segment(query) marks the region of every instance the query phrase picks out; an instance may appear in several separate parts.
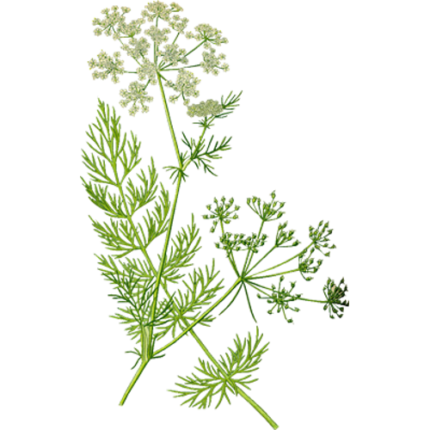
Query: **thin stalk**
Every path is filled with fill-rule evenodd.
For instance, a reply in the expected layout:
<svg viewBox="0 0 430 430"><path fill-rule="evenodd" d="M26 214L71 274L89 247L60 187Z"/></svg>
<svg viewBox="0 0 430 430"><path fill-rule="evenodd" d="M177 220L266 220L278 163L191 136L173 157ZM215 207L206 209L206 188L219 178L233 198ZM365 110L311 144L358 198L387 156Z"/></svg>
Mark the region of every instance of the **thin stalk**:
<svg viewBox="0 0 430 430"><path fill-rule="evenodd" d="M247 272L248 268L252 261L254 253L249 250L248 251L245 262L242 275L245 276L246 272ZM258 241L261 235L265 221L263 220L262 220L258 234L257 238L257 242ZM249 257L249 261L248 259Z"/></svg>
<svg viewBox="0 0 430 430"><path fill-rule="evenodd" d="M282 272L279 273L262 276L252 276L248 278L250 279L262 279L279 276L295 272L299 271L299 268L288 271Z"/></svg>
<svg viewBox="0 0 430 430"><path fill-rule="evenodd" d="M248 270L248 274L250 272L258 266L262 261L268 257L268 255L274 251L277 247L275 244L263 257Z"/></svg>
<svg viewBox="0 0 430 430"><path fill-rule="evenodd" d="M149 356L155 356L175 343L189 331L211 361L215 364L225 377L227 377L222 368L194 331L193 328L228 296L240 282L239 278L227 292L192 324L176 338L171 341L171 342L155 352L149 350L153 344L152 340L153 336L153 326L149 327L148 346L148 350L146 356L144 353L144 348L142 344L142 362L120 401L120 405L123 405L146 366L150 360ZM126 201L122 187L115 168L116 181L119 186L121 196L126 206L127 218L136 236L139 246L150 265L152 271L157 278L155 288L154 298L151 315L153 320L155 313L158 297L159 285L161 283L168 296L171 297L167 290L167 285L161 282L162 273L166 259L179 193L182 180L182 173L180 172L178 176L178 182L170 216L168 229L162 256L158 271L155 268L142 241L132 220ZM166 79L158 72L157 77L162 97L168 124L178 161L179 168L184 170L190 164L191 160L183 166L179 151L178 145L161 79ZM246 400L275 430L279 427L270 417L257 403L238 387L236 387L238 394ZM205 127L199 139L201 141L208 127ZM157 65L157 58L155 48L154 51L154 61ZM185 55L187 56L197 49L202 43ZM141 341L143 342L144 336L143 331L141 334ZM234 265L235 270L238 275L238 272ZM198 65L188 67L198 67Z"/></svg>
<svg viewBox="0 0 430 430"><path fill-rule="evenodd" d="M260 264L261 259L254 263L252 267L248 271L249 274L246 277L250 279L253 278L258 278L267 273L286 265L299 258L301 254L306 253L309 248L315 244L315 240L313 242L308 244L303 248L299 251L298 251L293 255L285 260L281 261L280 263L272 264L272 266L266 268L254 273L249 273L257 267L257 263ZM272 246L268 252L274 247ZM295 273L294 271L289 273Z"/></svg>
<svg viewBox="0 0 430 430"><path fill-rule="evenodd" d="M238 396L243 400L269 425L271 429L277 430L281 427L260 404L255 400L242 388L232 381L216 359L209 350L209 349L203 341L197 334L196 332L192 331L191 336L206 356L211 362L221 373L224 377L226 381L230 382L230 385L235 386Z"/></svg>

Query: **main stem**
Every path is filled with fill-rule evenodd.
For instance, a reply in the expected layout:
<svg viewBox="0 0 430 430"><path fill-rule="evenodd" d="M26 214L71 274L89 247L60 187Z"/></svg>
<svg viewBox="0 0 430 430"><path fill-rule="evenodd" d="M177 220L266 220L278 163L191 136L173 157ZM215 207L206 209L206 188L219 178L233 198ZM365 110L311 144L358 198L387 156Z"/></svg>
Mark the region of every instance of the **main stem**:
<svg viewBox="0 0 430 430"><path fill-rule="evenodd" d="M145 368L149 362L152 355L156 355L162 350L166 349L174 343L176 343L185 333L190 332L193 337L216 367L220 370L224 377L228 376L197 335L192 328L197 323L190 326L186 322L187 328L180 336L162 348L154 354L152 350L153 326L150 327L149 339L148 344L148 353L142 362L120 401L120 405L124 405L125 401ZM177 181L178 181L167 233L162 256L158 271L156 271L142 242L138 242L144 254L157 278L155 287L154 300L151 312L153 318L155 313L159 289L169 244L181 184L182 180L182 171L178 175ZM157 76L165 110L167 121L176 152L179 167L181 171L184 167L180 155L178 146L166 98L159 74ZM237 393L243 398L270 424L272 428L277 429L278 425L271 418L259 405L242 390L236 386ZM224 296L208 309L203 315L207 315L227 297L239 283L241 279L238 279ZM130 222L134 226L130 217L128 217ZM165 291L168 293L166 284ZM198 321L203 317L201 316Z"/></svg>

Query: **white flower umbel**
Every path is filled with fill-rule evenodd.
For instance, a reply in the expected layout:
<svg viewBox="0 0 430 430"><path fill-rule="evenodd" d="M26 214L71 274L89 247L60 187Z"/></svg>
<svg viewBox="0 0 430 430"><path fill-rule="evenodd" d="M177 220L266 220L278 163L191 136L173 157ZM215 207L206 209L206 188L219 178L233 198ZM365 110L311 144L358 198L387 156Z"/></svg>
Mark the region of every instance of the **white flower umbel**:
<svg viewBox="0 0 430 430"><path fill-rule="evenodd" d="M217 361L194 330L210 326L217 314L222 315L237 300L244 300L252 318L256 321L250 292L257 292L259 302L269 306L268 314L282 313L287 323L293 323L290 312L298 312L300 301L317 303L328 312L331 319L340 318L349 303L345 298L347 287L342 279L338 285L330 278L324 287L322 299L309 298L295 292L295 280L288 289L281 285L285 275L294 273L309 282L324 260L313 260L317 251L327 257L335 246L328 243L332 230L327 222L321 221L317 228L309 226L309 242L293 255L278 255L301 244L294 236L294 230L287 230L287 221L280 224L268 247L267 223L282 219L285 202L277 201L275 191L266 202L254 195L246 200L247 205L256 216L255 232L230 231L230 223L240 224L237 206L232 198L214 198L203 218L211 221L210 233L221 233L215 244L231 267L235 280L227 285L221 277L214 261L203 269L193 267L193 258L201 248L199 230L192 214L190 224L179 229L175 222L181 190L195 168L214 176L216 164L231 147L231 137L216 138L210 130L222 119L229 117L239 105L242 92L221 97L219 102L211 99L190 106L190 98L199 96L198 85L201 81L189 68L200 68L206 73L215 75L228 70L224 54L216 54L215 47L227 43L220 30L203 23L195 27L195 32L183 34L188 21L174 14L182 10L179 5L154 1L146 6L140 19L127 24L124 16L130 9L114 7L103 11L104 20L94 20L97 34L112 35L137 65L135 70L125 70L118 51L111 58L103 51L89 63L94 78L118 80L118 75L135 74L127 89L122 89L120 105L134 115L138 112L147 112L152 98L146 90L151 83L158 86L176 160L173 165L164 166L175 188L174 192L160 183L154 161L145 169L136 169L142 163L141 143L132 131L131 136L123 133L119 115L99 99L96 122L89 126L87 151L83 151L83 161L89 173L83 184L91 202L109 218L109 222L99 222L91 218L93 226L110 255L97 256L101 273L114 287L110 296L118 302L118 310L113 317L123 324L134 345L127 353L134 355L133 369L138 367L119 403L123 405L149 363L165 356L167 350L190 334L206 354L190 376L180 378L172 392L190 406L204 409L214 404L215 408L232 397L242 397L276 430L279 426L248 394L249 386L258 380L253 376L267 350L258 328L254 337L241 338L236 336L233 346ZM170 102L182 99L200 132L177 137L164 88L171 88L174 92ZM134 37L143 32L141 26L146 19L150 25L143 33L149 37ZM181 49L182 38L189 38L190 50ZM203 48L203 59L192 60L198 48ZM234 176L241 179L240 162L234 169ZM165 75L173 72L174 76L169 80ZM278 287L272 284L279 277ZM220 304L225 308L218 313Z"/></svg>
<svg viewBox="0 0 430 430"><path fill-rule="evenodd" d="M189 104L191 97L198 97L200 92L196 89L201 80L188 69L198 68L207 74L218 75L220 70L229 71L229 66L223 62L226 58L224 54L217 54L214 47L228 42L221 31L208 24L199 24L191 31L185 32L190 20L177 14L183 11L182 7L176 3L167 4L160 1L155 1L147 4L138 19L126 22L126 15L130 12L130 8L115 6L101 10L103 18L95 18L93 22L95 35L99 36L103 34L110 36L121 44L121 49L137 63L135 69L125 69L119 51L110 56L103 50L96 59L92 59L88 62L90 69L94 69L93 78L105 80L110 76L114 83L119 82L119 75L134 74L141 83L135 82L126 90L121 90L121 96L128 94L126 98L120 102L122 107L130 103L129 94L139 94L139 108L134 104L130 111L134 116L137 111L147 112L149 107L145 104L153 99L145 93L149 84L155 85L159 82L162 87L170 88L177 93L169 97L169 102L174 103L181 97L185 105ZM181 48L181 38L196 41L196 45L190 49ZM203 49L202 57L198 60L197 50ZM177 73L176 79L166 75ZM150 23L146 30L141 27L146 23ZM137 37L144 32L147 37Z"/></svg>

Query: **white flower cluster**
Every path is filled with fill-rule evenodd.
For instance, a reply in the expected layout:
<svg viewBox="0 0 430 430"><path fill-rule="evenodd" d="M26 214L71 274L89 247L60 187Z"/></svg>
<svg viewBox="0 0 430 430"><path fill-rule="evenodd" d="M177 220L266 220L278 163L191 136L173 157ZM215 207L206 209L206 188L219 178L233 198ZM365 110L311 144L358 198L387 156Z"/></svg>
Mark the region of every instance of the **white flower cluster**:
<svg viewBox="0 0 430 430"><path fill-rule="evenodd" d="M217 77L221 74L221 71L214 66L220 66L225 74L231 71L231 67L227 60L228 60L226 53L222 52L218 55L217 49L209 42L205 42L202 46L202 59L199 63L202 68L202 73L205 75L209 75Z"/></svg>
<svg viewBox="0 0 430 430"><path fill-rule="evenodd" d="M209 97L205 100L200 100L199 102L195 103L186 100L182 104L185 108L185 115L189 118L206 118L211 116L215 116L225 111L221 104L219 100L217 100L212 97Z"/></svg>
<svg viewBox="0 0 430 430"><path fill-rule="evenodd" d="M153 42L157 45L157 57L171 68L179 68L174 79L164 80L163 87L173 90L167 99L168 105L175 105L181 97L188 118L203 118L223 112L220 102L212 98L195 103L190 100L200 98L200 91L198 87L203 81L196 76L192 70L182 68L190 65L190 58L185 55L189 51L176 43L170 43L170 35L175 31L186 40L201 43L204 35L212 40L203 43L200 64L203 74L218 77L222 72L226 74L232 70L228 62L227 54L218 52L215 47L229 44L228 38L222 35L223 31L216 28L209 23L200 23L195 25L192 30L186 30L192 19L178 15L185 12L185 8L175 1L168 3L157 0L145 4L140 12L140 17L126 21L126 17L133 9L129 6L109 6L99 11L103 18L96 17L92 20L93 34L97 37L105 36L115 42L127 38L127 42L121 44L120 50L113 51L111 56L104 50L87 61L88 68L92 73L91 80L109 81L114 85L120 85L120 77L125 75L126 70L122 52L137 63L135 68L137 79L129 83L128 88L121 88L118 92L120 98L118 106L123 109L128 109L130 118L135 118L138 113L143 115L151 112L150 106L156 99L146 91L149 86L154 87L158 85L157 73L162 74L158 65L153 62L149 56ZM161 18L168 27L158 27L153 24L156 18ZM141 26L146 24L150 25L144 31Z"/></svg>
<svg viewBox="0 0 430 430"><path fill-rule="evenodd" d="M166 79L163 84L164 88L172 89L172 94L167 97L167 103L172 106L178 102L180 95L184 100L195 99L200 99L200 91L197 87L204 81L198 78L192 70L182 68L177 71L175 81L171 79Z"/></svg>
<svg viewBox="0 0 430 430"><path fill-rule="evenodd" d="M128 118L136 118L136 115L139 114L145 115L151 111L151 103L155 103L155 97L146 91L146 86L141 82L136 79L128 83L128 88L123 88L119 89L120 97L118 105L122 109L128 109Z"/></svg>
<svg viewBox="0 0 430 430"><path fill-rule="evenodd" d="M110 78L110 83L113 85L119 85L121 82L120 77L125 75L125 62L121 55L121 51L114 51L110 56L105 50L101 50L94 59L94 56L87 61L88 66L88 70L91 70L91 81L106 81Z"/></svg>
<svg viewBox="0 0 430 430"><path fill-rule="evenodd" d="M128 25L124 18L133 10L130 6L120 6L116 5L114 6L106 6L100 11L100 15L104 15L103 19L98 16L94 17L91 22L91 27L94 27L94 30L91 30L95 37L99 38L103 36L108 37L117 43L121 38L121 34L125 34L128 28ZM113 31L112 27L114 27L116 31Z"/></svg>

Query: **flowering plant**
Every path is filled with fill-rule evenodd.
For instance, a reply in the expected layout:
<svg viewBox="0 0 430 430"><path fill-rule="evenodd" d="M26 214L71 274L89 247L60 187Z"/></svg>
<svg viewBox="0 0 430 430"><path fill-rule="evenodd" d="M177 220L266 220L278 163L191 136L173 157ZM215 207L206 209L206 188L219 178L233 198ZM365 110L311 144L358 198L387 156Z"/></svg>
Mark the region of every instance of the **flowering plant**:
<svg viewBox="0 0 430 430"><path fill-rule="evenodd" d="M251 302L249 289L255 290L257 298L271 305L266 314L280 314L287 324L295 325L294 318L286 314L302 312L300 307L290 305L294 302L320 303L330 319L343 318L349 289L344 276L338 283L328 275L322 289L324 300L309 299L294 291L298 281L288 281L290 288L283 286L285 276L296 273L306 282L312 282L325 259L313 256L317 251L323 257L331 258L331 251L338 248L329 237L335 231L324 218L316 226L308 225L308 243L305 247L296 237L297 230L289 228L283 209L287 201L276 200L276 189L269 192L269 202L253 195L245 198L245 204L261 220L258 229L248 234L226 231L225 227L240 219L241 204L235 204L233 198L220 197L205 205L207 212L201 215L202 221L210 221L209 233L220 232L215 248L223 252L237 279L228 287L223 284L225 277L219 278L215 256L204 268L194 267L193 260L202 248L200 230L193 213L189 213L189 223L177 229L173 240L173 226L182 186L190 180L188 169L192 164L203 173L218 177L212 162L224 160L221 153L231 151L233 135L215 141L212 134L206 143L205 133L216 126L216 120L225 119L238 109L243 91L221 94L219 99L209 98L195 104L191 99L199 99L201 80L192 72L199 67L205 75L217 76L231 71L226 54L218 52L216 48L229 43L222 31L205 22L186 30L191 20L180 15L186 10L177 2L167 3L155 0L144 5L139 17L125 21L132 9L128 6L110 6L99 11L104 18L96 17L91 21L95 37L108 37L120 44L120 50L109 55L105 50L86 62L94 80L108 80L115 85L120 84L120 76L136 75L137 79L119 90L119 108L128 110L129 118L148 114L156 98L146 90L157 85L177 164L162 166L174 188L173 198L162 182L152 155L145 170L140 165L143 157L139 155L142 144L134 130L122 133L121 115L117 115L116 108L97 97L95 122L87 124L86 143L92 154L81 148L81 162L87 170L88 179L80 175L88 200L109 218L109 222L98 220L88 214L92 229L108 254L92 252L98 263L97 269L116 293L107 295L118 303L117 312L107 316L124 327L123 331L135 346L124 353L137 357L131 369L134 373L117 406L123 406L151 361L165 358L167 351L184 337L193 338L207 358L198 357L199 367L193 366L202 376L192 372L175 383L176 389L165 389L174 399L185 398L182 403L201 411L208 410L217 395L216 411L224 400L231 405L228 392L242 399L273 429L281 428L264 408L247 393L259 378L253 376L269 349L270 341L262 344L263 336ZM243 291L256 334L249 330L243 340L235 332L233 342L235 349L227 346L228 351L216 358L197 333L196 326L209 328L231 307ZM201 131L197 139L181 131L181 142L187 149L180 151L169 108L181 99L186 114ZM266 258L278 249L301 247L293 256L264 269L256 270ZM254 263L254 258L269 241L270 236L263 231L264 224L276 221L277 227L273 245ZM159 261L156 266L147 251L154 241L163 236L164 240L161 253L154 253ZM122 52L136 62L135 70L126 70ZM189 56L201 48L202 61L191 65ZM179 36L196 44L187 51L178 44ZM239 270L235 254L245 252L244 264ZM277 284L265 285L258 281L271 277L278 278ZM140 217L142 222L135 222L134 218L140 210L150 205ZM295 261L297 267L275 271ZM176 73L175 80L166 78L165 73ZM170 340L157 348L155 347L170 334ZM139 252L143 258L129 257L133 252ZM132 172L140 184L135 184L131 176ZM168 27L158 27L161 19ZM177 286L174 292L169 289L169 284ZM167 97L164 89L169 89L173 92ZM107 163L113 174L107 173ZM123 169L120 175L118 161Z"/></svg>

